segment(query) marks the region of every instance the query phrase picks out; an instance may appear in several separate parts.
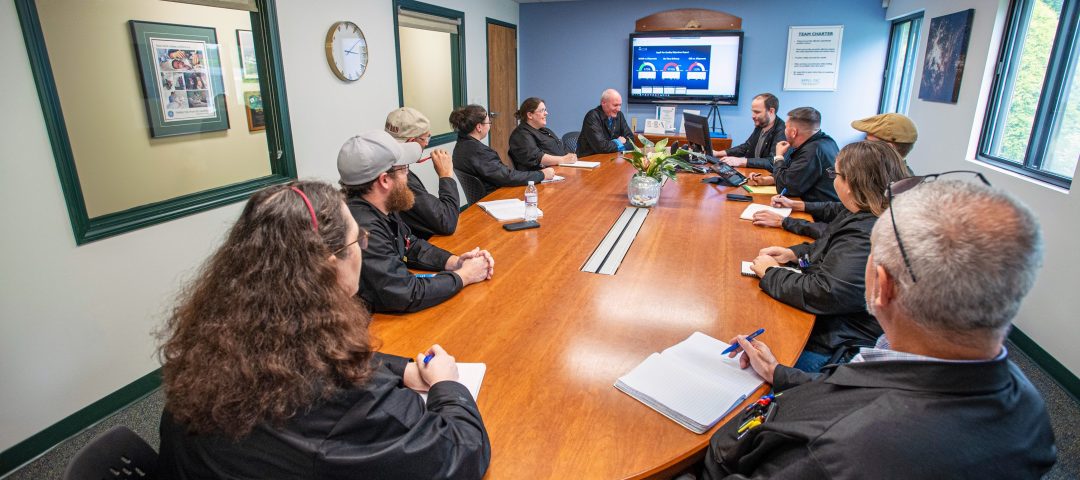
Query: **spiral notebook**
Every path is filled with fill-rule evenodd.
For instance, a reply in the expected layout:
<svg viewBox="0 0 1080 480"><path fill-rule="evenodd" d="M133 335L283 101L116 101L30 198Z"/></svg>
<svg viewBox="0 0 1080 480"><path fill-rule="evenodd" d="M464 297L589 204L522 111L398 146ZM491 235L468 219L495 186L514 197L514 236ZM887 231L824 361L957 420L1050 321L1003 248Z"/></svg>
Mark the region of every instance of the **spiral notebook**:
<svg viewBox="0 0 1080 480"><path fill-rule="evenodd" d="M689 338L659 353L653 353L640 364L615 382L615 387L695 433L704 433L763 384L763 379L750 369L740 369L738 358L730 358L720 353L731 345L699 332L694 332Z"/></svg>

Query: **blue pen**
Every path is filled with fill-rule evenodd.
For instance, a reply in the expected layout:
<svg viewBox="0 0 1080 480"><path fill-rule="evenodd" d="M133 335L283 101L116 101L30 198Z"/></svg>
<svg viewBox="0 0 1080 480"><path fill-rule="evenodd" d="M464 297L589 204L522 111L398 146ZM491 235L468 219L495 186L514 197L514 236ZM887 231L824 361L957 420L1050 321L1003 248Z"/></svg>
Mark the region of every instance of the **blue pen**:
<svg viewBox="0 0 1080 480"><path fill-rule="evenodd" d="M780 196L784 196L788 190L787 187L784 187L781 191L779 195Z"/></svg>
<svg viewBox="0 0 1080 480"><path fill-rule="evenodd" d="M436 274L415 274L416 278L432 278L436 276Z"/></svg>
<svg viewBox="0 0 1080 480"><path fill-rule="evenodd" d="M424 366L427 366L430 361L435 355L434 353L428 353L423 360Z"/></svg>
<svg viewBox="0 0 1080 480"><path fill-rule="evenodd" d="M761 328L746 337L747 342L753 341L756 337L765 332L765 328ZM730 346L721 353L723 355L728 354L734 351L739 348L739 344L735 343Z"/></svg>

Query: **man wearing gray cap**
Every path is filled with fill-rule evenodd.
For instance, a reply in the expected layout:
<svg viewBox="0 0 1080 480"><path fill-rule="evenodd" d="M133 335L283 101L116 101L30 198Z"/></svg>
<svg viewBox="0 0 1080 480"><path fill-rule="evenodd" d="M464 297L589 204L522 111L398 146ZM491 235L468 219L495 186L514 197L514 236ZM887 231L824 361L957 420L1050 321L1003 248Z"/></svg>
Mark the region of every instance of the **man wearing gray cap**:
<svg viewBox="0 0 1080 480"><path fill-rule="evenodd" d="M456 229L460 210L460 200L457 183L453 176L453 163L449 152L439 149L432 151L430 157L439 180L438 193L437 197L428 192L418 176L410 170L408 174L408 187L415 195L415 203L411 209L401 212L401 216L416 236L427 240L434 235L452 235ZM431 136L429 119L417 110L410 107L402 107L389 113L385 122L385 131L399 142L405 143L412 142L418 144L422 149L427 147Z"/></svg>
<svg viewBox="0 0 1080 480"><path fill-rule="evenodd" d="M400 143L384 131L363 132L351 138L341 147L337 164L349 210L361 228L369 232L368 247L363 253L359 294L373 312L415 312L438 304L450 298L467 285L490 279L493 273L494 261L489 252L478 249L459 255L454 255L415 236L399 214L412 207L415 197L407 185L406 175L409 165L419 160L421 149L418 143ZM421 277L410 273L409 268L438 272L432 276Z"/></svg>

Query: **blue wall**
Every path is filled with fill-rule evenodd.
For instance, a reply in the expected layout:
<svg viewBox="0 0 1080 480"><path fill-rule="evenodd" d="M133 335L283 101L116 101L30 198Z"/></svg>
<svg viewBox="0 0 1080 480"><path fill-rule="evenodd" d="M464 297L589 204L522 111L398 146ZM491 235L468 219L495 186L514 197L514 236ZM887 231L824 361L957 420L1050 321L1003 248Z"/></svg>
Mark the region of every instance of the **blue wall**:
<svg viewBox="0 0 1080 480"><path fill-rule="evenodd" d="M842 145L860 138L861 134L850 127L850 121L877 113L890 26L880 0L836 0L808 2L804 0L765 0L753 2L742 0L664 2L637 0L586 0L577 2L521 3L519 19L520 97L539 96L547 101L549 127L559 134L579 129L585 112L599 104L599 96L605 88L616 88L627 98L628 40L637 19L664 10L684 8L704 8L726 12L743 18L744 43L739 105L719 107L725 127L737 145L751 133L750 102L755 94L768 91L779 96L781 117L792 108L809 105L819 109L823 117L823 129ZM786 92L782 91L788 27L804 25L844 25L840 76L836 92ZM655 106L624 103L623 111L629 118L638 117L638 129L644 128L644 119L655 117ZM694 105L686 107L706 113L709 106Z"/></svg>

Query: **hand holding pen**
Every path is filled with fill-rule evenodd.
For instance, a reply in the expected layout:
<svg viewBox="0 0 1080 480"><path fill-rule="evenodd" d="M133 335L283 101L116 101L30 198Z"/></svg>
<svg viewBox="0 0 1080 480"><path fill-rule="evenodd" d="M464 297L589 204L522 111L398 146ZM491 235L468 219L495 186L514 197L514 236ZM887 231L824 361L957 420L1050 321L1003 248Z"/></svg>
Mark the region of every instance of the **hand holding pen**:
<svg viewBox="0 0 1080 480"><path fill-rule="evenodd" d="M455 358L449 354L439 345L435 344L426 352L417 355L416 360L420 376L429 386L445 380L458 381L459 375Z"/></svg>
<svg viewBox="0 0 1080 480"><path fill-rule="evenodd" d="M738 354L738 349L744 350L740 358L740 368L750 367L768 383L773 383L773 375L777 365L777 360L767 345L763 342L753 339L765 331L761 329L748 336L740 335L731 340L732 346L722 352L732 357Z"/></svg>

